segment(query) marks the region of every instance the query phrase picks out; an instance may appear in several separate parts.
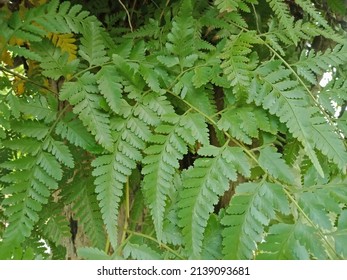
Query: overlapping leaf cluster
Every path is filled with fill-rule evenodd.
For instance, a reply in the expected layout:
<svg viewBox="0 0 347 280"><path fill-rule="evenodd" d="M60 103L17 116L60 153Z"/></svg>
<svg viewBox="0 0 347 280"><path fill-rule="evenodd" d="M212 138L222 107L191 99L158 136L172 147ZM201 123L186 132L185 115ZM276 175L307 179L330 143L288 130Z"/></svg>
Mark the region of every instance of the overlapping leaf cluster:
<svg viewBox="0 0 347 280"><path fill-rule="evenodd" d="M81 258L102 259L221 259L347 259L346 226L347 187L346 116L340 112L346 99L343 80L347 58L346 40L336 31L310 1L300 0L294 5L306 16L296 21L286 1L215 1L213 6L203 1L173 1L169 10L165 0L156 7L149 6L144 20L137 19L136 30L111 28L105 29L100 21L80 6L55 0L23 11L8 11L1 14L0 53L2 60L0 93L0 181L0 258L68 258L73 245ZM325 37L332 46L326 49L309 50L314 39ZM332 81L324 88L319 88L320 77L327 71L332 73ZM272 12L271 17L260 12L264 5ZM14 65L19 56L24 61L23 65ZM117 24L124 18L120 12ZM19 92L18 80L23 82ZM135 13L123 13L129 17Z"/></svg>

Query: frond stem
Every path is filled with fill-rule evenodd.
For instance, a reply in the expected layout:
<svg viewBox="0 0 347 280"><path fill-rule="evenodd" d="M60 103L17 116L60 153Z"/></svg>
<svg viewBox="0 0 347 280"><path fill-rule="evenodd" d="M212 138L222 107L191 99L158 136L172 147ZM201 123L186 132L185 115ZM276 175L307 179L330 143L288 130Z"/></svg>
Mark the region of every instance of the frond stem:
<svg viewBox="0 0 347 280"><path fill-rule="evenodd" d="M150 240L156 243L160 246L167 250L168 251L173 254L180 259L184 259L184 257L179 254L173 249L166 245L160 242L156 239L151 236L137 232L129 230L126 230L126 232L128 232L130 234L142 237Z"/></svg>
<svg viewBox="0 0 347 280"><path fill-rule="evenodd" d="M288 197L307 221L318 233L319 235L324 241L327 245L330 252L329 253L331 259L337 259L341 260L342 259L341 256L338 255L335 250L326 238L325 234L321 231L321 229L317 227L314 223L308 216L305 212L300 206L293 196L284 188L283 189L284 191Z"/></svg>
<svg viewBox="0 0 347 280"><path fill-rule="evenodd" d="M212 124L216 126L217 126L217 124L215 120L210 116L209 116L193 105L187 101L183 99L178 96L173 92L167 89L166 91L177 98L184 102L187 106L191 108L203 116ZM223 131L223 132L227 137L231 141L242 149L250 158L254 160L254 162L258 163L258 161L254 154L241 143L233 138L227 131Z"/></svg>
<svg viewBox="0 0 347 280"><path fill-rule="evenodd" d="M130 192L129 183L129 177L127 177L127 180L125 186L125 211L124 224L122 236L121 243L122 243L125 241L126 237L126 235L128 227L128 223L130 215L130 202L129 204L130 199L129 190Z"/></svg>

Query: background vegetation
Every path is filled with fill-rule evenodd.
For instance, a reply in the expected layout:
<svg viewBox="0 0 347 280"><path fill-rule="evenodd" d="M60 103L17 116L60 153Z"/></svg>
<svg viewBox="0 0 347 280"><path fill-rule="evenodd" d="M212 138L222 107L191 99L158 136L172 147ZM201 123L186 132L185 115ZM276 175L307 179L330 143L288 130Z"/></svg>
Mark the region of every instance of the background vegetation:
<svg viewBox="0 0 347 280"><path fill-rule="evenodd" d="M346 175L347 93L346 1L342 0L221 0L74 1L68 2L38 0L12 1L1 0L0 17L0 259L347 259L347 179ZM321 81L324 75L329 77L324 86Z"/></svg>

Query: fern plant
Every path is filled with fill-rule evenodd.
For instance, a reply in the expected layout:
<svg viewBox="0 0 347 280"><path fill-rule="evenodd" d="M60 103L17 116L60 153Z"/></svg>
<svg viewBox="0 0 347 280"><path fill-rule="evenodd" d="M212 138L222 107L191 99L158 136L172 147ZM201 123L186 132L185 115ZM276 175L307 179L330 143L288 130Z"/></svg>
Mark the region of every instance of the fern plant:
<svg viewBox="0 0 347 280"><path fill-rule="evenodd" d="M316 1L251 0L215 1L212 6L205 1L159 1L148 3L146 9L135 1L112 5L113 16L92 5L53 1L30 1L31 5L5 6L0 13L0 71L0 259L341 259L347 258L346 219L347 196L346 109L345 81L347 56L345 29L332 20L342 11L333 6L327 13ZM329 72L331 77L326 87L320 85L322 76Z"/></svg>

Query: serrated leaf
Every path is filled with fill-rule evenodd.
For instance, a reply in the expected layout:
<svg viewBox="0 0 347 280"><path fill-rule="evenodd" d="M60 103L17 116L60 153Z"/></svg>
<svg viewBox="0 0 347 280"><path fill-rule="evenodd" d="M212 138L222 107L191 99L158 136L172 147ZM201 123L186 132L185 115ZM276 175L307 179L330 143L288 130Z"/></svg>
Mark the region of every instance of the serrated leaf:
<svg viewBox="0 0 347 280"><path fill-rule="evenodd" d="M268 146L260 150L260 155L258 159L259 161L260 166L266 170L271 175L278 179L290 184L295 183L294 178L297 178L292 170L285 162L281 157L281 155L275 151L277 150L273 147Z"/></svg>

